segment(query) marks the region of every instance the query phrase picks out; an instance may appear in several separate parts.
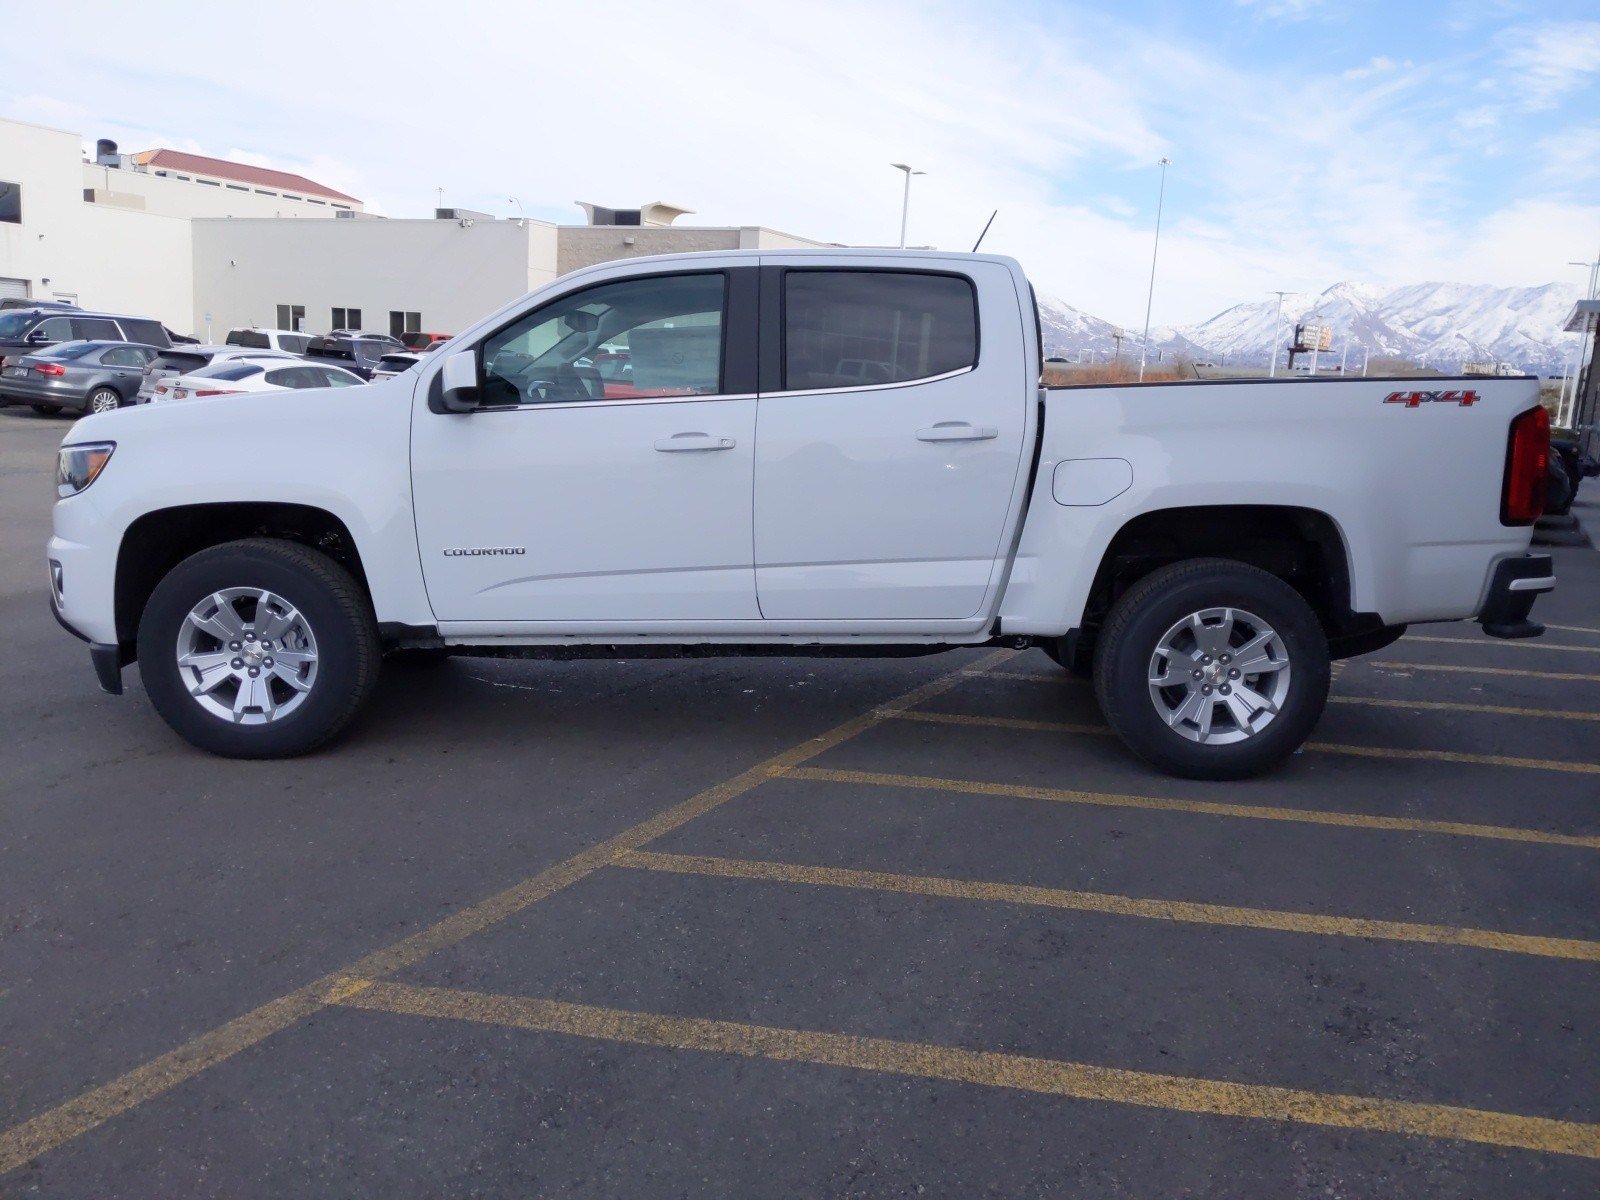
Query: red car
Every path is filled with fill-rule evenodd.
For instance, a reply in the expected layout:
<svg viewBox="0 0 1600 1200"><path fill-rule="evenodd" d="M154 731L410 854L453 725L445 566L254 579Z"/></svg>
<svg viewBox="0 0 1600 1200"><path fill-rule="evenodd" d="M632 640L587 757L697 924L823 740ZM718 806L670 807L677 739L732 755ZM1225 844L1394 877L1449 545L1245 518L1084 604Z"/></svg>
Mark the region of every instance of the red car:
<svg viewBox="0 0 1600 1200"><path fill-rule="evenodd" d="M450 335L428 332L408 332L400 335L400 340L407 350L422 352L427 352L450 340Z"/></svg>

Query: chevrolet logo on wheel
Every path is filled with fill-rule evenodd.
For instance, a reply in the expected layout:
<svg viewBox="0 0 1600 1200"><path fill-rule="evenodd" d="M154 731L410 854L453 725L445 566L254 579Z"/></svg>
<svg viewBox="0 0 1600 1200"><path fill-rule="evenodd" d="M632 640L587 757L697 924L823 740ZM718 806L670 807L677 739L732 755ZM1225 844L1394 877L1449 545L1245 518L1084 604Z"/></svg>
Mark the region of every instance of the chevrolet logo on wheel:
<svg viewBox="0 0 1600 1200"><path fill-rule="evenodd" d="M1400 404L1407 408L1417 408L1425 403L1454 403L1462 407L1468 407L1480 400L1479 393L1471 390L1444 390L1442 391L1397 391L1387 395L1382 403L1389 404Z"/></svg>

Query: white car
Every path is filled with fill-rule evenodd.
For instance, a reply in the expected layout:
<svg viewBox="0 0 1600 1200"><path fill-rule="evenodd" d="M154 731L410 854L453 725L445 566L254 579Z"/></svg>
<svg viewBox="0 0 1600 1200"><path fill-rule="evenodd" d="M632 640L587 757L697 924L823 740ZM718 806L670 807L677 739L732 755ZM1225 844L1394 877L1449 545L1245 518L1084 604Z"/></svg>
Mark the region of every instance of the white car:
<svg viewBox="0 0 1600 1200"><path fill-rule="evenodd" d="M304 354L312 335L296 331L255 327L231 329L225 338L225 344L249 350L273 350L297 355Z"/></svg>
<svg viewBox="0 0 1600 1200"><path fill-rule="evenodd" d="M235 345L201 344L184 344L163 351L145 368L136 397L136 403L142 404L149 403L157 388L162 382L200 370L220 360L267 356L288 359L298 359L290 353L247 349Z"/></svg>
<svg viewBox="0 0 1600 1200"><path fill-rule="evenodd" d="M486 316L410 371L366 386L89 415L63 439L48 560L57 615L86 642L103 689L117 693L133 660L154 709L186 740L218 754L255 759L305 753L337 734L371 695L386 648L534 658L682 653L900 656L968 647L1037 647L1069 670L1092 674L1105 720L1129 748L1163 770L1195 778L1236 779L1270 769L1306 741L1325 707L1333 660L1382 649L1414 623L1474 619L1495 638L1537 637L1532 602L1555 583L1550 555L1528 552L1544 499L1550 424L1534 379L1203 381L1045 387L1032 289L1020 265L1005 256L817 248L631 258L570 273ZM240 388L246 364L223 364L204 380L206 390ZM627 379L607 378L595 354L627 355Z"/></svg>
<svg viewBox="0 0 1600 1200"><path fill-rule="evenodd" d="M150 400L155 403L238 393L363 386L366 382L353 373L335 366L309 363L283 355L254 355L221 359L188 374L164 380L157 384Z"/></svg>
<svg viewBox="0 0 1600 1200"><path fill-rule="evenodd" d="M373 381L394 377L409 370L427 357L427 352L405 351L397 351L383 354L374 368L372 374Z"/></svg>

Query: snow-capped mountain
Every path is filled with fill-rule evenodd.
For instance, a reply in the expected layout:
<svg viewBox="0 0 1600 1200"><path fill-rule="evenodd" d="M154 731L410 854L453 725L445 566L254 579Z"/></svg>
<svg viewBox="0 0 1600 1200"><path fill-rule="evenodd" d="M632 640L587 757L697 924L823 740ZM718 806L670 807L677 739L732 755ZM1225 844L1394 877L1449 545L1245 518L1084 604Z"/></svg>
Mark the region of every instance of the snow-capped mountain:
<svg viewBox="0 0 1600 1200"><path fill-rule="evenodd" d="M1340 355L1348 343L1352 360L1365 355L1401 358L1439 369L1457 370L1464 361L1498 361L1541 374L1558 374L1569 361L1576 338L1561 333L1561 323L1581 292L1577 286L1561 283L1515 288L1432 282L1386 289L1367 284L1344 281L1317 295L1285 296L1277 345L1282 349L1296 323L1325 324L1333 328L1333 355ZM1277 301L1272 297L1235 305L1198 324L1151 329L1151 345L1184 358L1264 365L1273 346ZM1041 297L1041 314L1047 354L1076 358L1088 350L1098 358L1111 351L1113 326L1059 301ZM1124 344L1124 353L1137 342L1135 332Z"/></svg>

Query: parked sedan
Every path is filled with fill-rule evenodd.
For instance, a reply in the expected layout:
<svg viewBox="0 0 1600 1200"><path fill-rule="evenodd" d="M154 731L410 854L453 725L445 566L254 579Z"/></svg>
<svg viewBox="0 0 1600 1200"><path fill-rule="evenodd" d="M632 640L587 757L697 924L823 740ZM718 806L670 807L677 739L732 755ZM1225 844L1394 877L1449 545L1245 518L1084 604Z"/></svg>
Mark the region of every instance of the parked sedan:
<svg viewBox="0 0 1600 1200"><path fill-rule="evenodd" d="M203 345L197 344L178 347L161 352L146 368L138 390L137 403L149 403L160 382L197 371L215 362L233 359L275 357L295 361L299 358L289 352L248 348L232 345Z"/></svg>
<svg viewBox="0 0 1600 1200"><path fill-rule="evenodd" d="M259 355L220 360L191 373L159 382L150 400L154 403L248 392L331 387L360 386L366 382L360 377L339 367L288 359L278 355Z"/></svg>
<svg viewBox="0 0 1600 1200"><path fill-rule="evenodd" d="M78 341L59 343L31 354L9 356L0 372L0 403L27 403L40 413L52 414L65 410L100 413L111 411L133 401L147 364L162 351L155 346L113 341Z"/></svg>

